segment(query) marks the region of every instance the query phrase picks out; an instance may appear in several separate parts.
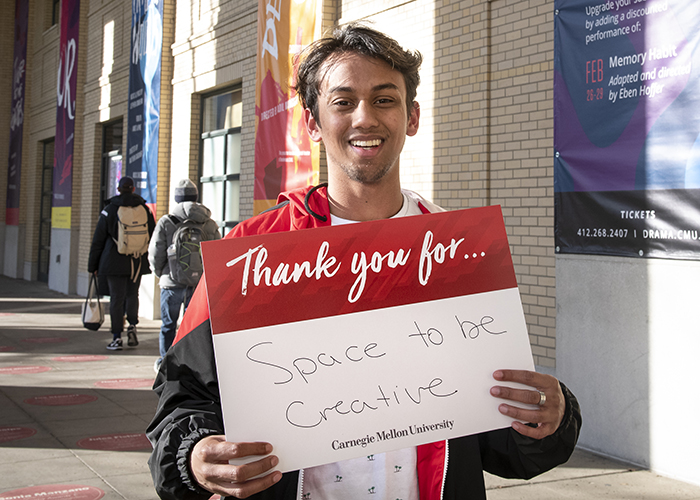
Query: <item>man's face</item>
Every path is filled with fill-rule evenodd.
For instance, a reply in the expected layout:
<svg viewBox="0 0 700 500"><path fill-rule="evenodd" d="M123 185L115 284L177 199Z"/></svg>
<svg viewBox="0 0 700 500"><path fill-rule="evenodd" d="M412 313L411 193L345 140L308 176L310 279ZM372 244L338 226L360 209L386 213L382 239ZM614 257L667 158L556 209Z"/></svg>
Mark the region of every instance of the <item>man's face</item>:
<svg viewBox="0 0 700 500"><path fill-rule="evenodd" d="M376 184L390 176L398 177L399 156L402 150L406 136L414 136L418 129L419 109L416 105L409 114L406 108L406 90L403 75L382 61L357 54L352 54L325 63L320 71L325 72L319 89L318 110L318 120L311 116L310 112L306 110L307 128L313 141L323 141L326 150L330 178L343 174L351 180L365 184Z"/></svg>

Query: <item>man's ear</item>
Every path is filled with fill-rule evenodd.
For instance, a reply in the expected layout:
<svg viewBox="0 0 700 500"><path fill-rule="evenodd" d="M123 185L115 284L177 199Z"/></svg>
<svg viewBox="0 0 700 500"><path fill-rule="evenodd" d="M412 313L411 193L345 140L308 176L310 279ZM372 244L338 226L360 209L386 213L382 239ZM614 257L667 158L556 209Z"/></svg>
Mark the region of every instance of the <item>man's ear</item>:
<svg viewBox="0 0 700 500"><path fill-rule="evenodd" d="M407 130L406 132L407 136L414 136L418 132L420 115L420 106L418 102L414 101L411 111L408 118Z"/></svg>
<svg viewBox="0 0 700 500"><path fill-rule="evenodd" d="M322 135L319 123L317 121L313 116L310 109L306 108L305 107L303 116L307 131L311 139L315 142L320 142L322 139Z"/></svg>

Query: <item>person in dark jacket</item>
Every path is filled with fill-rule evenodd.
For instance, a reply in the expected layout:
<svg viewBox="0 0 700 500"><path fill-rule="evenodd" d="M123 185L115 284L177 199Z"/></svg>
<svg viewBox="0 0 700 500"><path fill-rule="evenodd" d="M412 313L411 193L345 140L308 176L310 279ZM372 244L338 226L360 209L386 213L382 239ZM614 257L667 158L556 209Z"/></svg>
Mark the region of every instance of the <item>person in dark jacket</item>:
<svg viewBox="0 0 700 500"><path fill-rule="evenodd" d="M389 479L392 468L368 467L352 460L282 474L274 469L279 461L272 453L273 443L236 443L226 442L205 286L197 286L174 343L164 359L154 387L160 398L157 413L146 432L154 447L149 463L157 492L162 499L205 500L215 492L225 497L265 499L328 498L356 498L358 485L368 476L384 487L373 490L373 499L486 499L483 470L505 477L529 479L567 461L576 444L582 423L579 405L571 391L552 376L523 370L497 370L493 375L497 382L518 382L526 387L517 389L495 384L490 393L499 400L498 411L514 420L510 427L383 454L387 463L411 464L401 480ZM400 189L399 158L406 137L417 133L421 109L415 101L421 55L403 50L393 39L355 23L338 29L333 35L313 43L302 56L296 89L305 109L306 127L313 141L324 141L328 165L328 184L280 194L277 207L238 224L226 238L297 230L432 212L440 209L411 192ZM254 460L241 465L229 461L255 456ZM334 483L335 476L344 477L339 491ZM521 403L533 405L535 409L522 409ZM374 464L386 463L375 456Z"/></svg>
<svg viewBox="0 0 700 500"><path fill-rule="evenodd" d="M131 177L125 176L120 179L118 186L119 195L111 198L108 205L101 211L93 237L88 260L88 272L97 275L101 283L107 282L110 299L110 312L112 340L107 346L107 350L119 350L123 349L122 336L125 314L129 325L127 329L127 345L134 347L138 345L137 331L139 302L139 288L142 274L150 274L147 252L138 257L118 253L116 241L118 237L118 211L121 206L132 207L143 206L147 213L148 237L152 236L155 226L155 220L144 199L135 193L134 181Z"/></svg>
<svg viewBox="0 0 700 500"><path fill-rule="evenodd" d="M159 365L174 340L181 306L188 307L194 288L174 281L170 275L170 266L167 252L180 222L190 220L200 225L203 235L203 241L216 240L221 238L218 225L211 217L211 211L205 206L198 202L199 193L195 184L189 179L181 179L175 188L174 197L177 204L172 208L171 213L164 216L159 220L149 245L149 262L154 272L159 279L161 314L162 323L159 338L159 346L160 356L156 361L154 367L157 373Z"/></svg>

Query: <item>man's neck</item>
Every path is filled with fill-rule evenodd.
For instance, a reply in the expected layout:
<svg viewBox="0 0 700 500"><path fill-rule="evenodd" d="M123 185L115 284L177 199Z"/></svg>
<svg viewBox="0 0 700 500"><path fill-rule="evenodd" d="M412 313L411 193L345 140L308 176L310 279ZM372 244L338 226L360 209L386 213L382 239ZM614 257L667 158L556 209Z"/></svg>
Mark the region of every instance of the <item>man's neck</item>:
<svg viewBox="0 0 700 500"><path fill-rule="evenodd" d="M331 214L344 219L356 221L364 221L384 219L391 217L401 210L403 203L403 197L398 180L396 182L373 185L362 184L354 182L333 182L329 179L328 195Z"/></svg>

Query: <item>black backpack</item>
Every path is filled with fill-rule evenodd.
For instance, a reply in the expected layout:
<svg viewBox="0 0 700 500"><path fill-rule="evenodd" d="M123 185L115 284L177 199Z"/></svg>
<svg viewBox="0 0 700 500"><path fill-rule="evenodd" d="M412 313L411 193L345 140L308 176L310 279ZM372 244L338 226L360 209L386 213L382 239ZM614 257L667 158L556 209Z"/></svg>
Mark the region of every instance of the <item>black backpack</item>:
<svg viewBox="0 0 700 500"><path fill-rule="evenodd" d="M206 240L203 225L190 219L181 220L170 213L169 218L177 227L172 239L172 243L167 247L167 254L169 266L169 274L172 281L183 286L196 286L202 275L203 269L200 243Z"/></svg>

